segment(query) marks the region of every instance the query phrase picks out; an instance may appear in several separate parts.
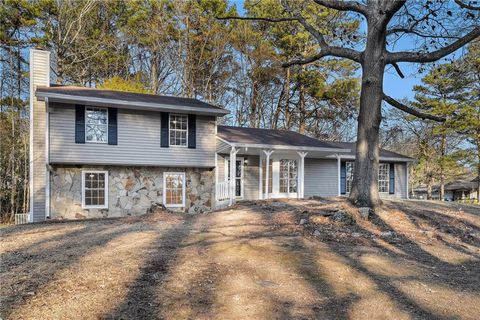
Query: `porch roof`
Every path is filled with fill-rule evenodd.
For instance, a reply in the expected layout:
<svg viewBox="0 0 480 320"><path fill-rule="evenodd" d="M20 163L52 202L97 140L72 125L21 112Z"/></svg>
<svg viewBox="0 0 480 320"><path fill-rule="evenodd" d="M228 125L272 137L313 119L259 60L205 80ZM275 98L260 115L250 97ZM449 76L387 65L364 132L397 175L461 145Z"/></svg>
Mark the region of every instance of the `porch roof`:
<svg viewBox="0 0 480 320"><path fill-rule="evenodd" d="M345 148L337 146L332 143L318 140L292 131L279 130L228 126L218 126L217 131L218 138L223 141L234 147L247 148L279 149L284 150L311 151L323 151L333 153L347 153L351 151L350 148Z"/></svg>
<svg viewBox="0 0 480 320"><path fill-rule="evenodd" d="M309 157L320 157L335 158L337 153L343 159L355 159L356 143L348 142L337 142L323 141L292 131L228 126L218 126L217 136L222 141L233 147L257 149L268 149L300 151L309 151ZM413 162L415 159L401 154L383 149L380 149L380 161L408 162ZM256 150L244 150L241 154L255 154Z"/></svg>

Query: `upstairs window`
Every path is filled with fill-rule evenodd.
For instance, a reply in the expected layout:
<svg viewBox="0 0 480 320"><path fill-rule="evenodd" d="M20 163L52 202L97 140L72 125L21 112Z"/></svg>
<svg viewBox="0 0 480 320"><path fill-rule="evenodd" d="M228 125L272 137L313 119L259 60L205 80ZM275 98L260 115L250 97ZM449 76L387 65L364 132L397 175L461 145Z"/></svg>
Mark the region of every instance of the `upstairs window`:
<svg viewBox="0 0 480 320"><path fill-rule="evenodd" d="M104 143L108 143L108 112L106 108L101 108L85 107L85 142Z"/></svg>
<svg viewBox="0 0 480 320"><path fill-rule="evenodd" d="M87 209L94 208L101 209L108 208L108 171L82 171L82 207Z"/></svg>
<svg viewBox="0 0 480 320"><path fill-rule="evenodd" d="M170 146L176 146L187 147L188 125L188 119L187 115L179 114L169 114L169 128Z"/></svg>

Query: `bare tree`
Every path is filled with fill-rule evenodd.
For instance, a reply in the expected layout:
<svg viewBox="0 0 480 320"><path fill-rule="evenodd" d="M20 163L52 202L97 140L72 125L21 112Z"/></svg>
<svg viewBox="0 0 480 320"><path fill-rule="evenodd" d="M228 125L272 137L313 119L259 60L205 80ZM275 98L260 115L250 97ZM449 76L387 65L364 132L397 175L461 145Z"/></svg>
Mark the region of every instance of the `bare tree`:
<svg viewBox="0 0 480 320"><path fill-rule="evenodd" d="M316 5L357 16L366 22L366 32L364 36L364 47L360 49L353 44L351 38L345 36L342 30L324 31L333 29L326 28L319 22L305 16L305 8L312 2L304 2L280 0L286 14L280 17L222 17L226 19L237 19L260 20L275 23L299 23L318 40L319 49L316 54L295 59L284 64L284 67L307 64L328 56L338 57L353 60L362 66L362 83L358 121L356 159L354 177L350 200L360 206L373 206L380 203L378 191L379 131L381 120L381 106L384 101L403 111L425 119L440 121L445 120L411 108L386 95L383 91L384 72L387 66L391 65L403 79L404 76L398 64L403 62L422 63L434 62L454 52L480 35L478 8L470 3L455 0L455 3L440 1L410 1L370 0L365 2L326 0L313 0ZM392 47L402 37L413 37L411 42L417 45L412 51L391 51Z"/></svg>

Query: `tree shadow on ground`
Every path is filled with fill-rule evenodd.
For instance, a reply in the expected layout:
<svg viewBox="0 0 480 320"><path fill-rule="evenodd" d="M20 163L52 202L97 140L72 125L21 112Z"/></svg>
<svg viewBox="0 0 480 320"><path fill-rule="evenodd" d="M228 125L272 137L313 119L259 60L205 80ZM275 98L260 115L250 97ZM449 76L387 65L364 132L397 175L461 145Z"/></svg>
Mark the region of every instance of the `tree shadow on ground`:
<svg viewBox="0 0 480 320"><path fill-rule="evenodd" d="M128 293L123 302L112 311L101 317L105 319L162 319L161 301L158 300L158 291L165 280L168 276L171 269L175 267L178 251L182 246L182 242L191 232L195 219L192 217L185 221L185 223L180 223L165 232L159 235L150 248L153 252L149 258L144 263L140 271L140 274L128 288Z"/></svg>
<svg viewBox="0 0 480 320"><path fill-rule="evenodd" d="M378 235L357 225L351 228L351 233L358 231L367 237L367 246L376 249L376 254L387 257L393 261L406 261L420 263L422 268L434 270L434 276L423 269L425 273L415 276L393 277L383 274L379 274L369 269L357 258L355 246L339 244L334 238L322 237L317 240L327 245L330 251L341 257L347 265L370 279L380 291L386 293L403 310L416 317L427 318L439 318L438 314L426 309L417 301L408 296L398 288L396 282L400 280L422 281L442 286L448 284L460 292L470 292L474 294L478 294L479 279L472 281L475 277L475 273L480 269L478 258L463 262L460 269L458 264L450 263L442 260L423 249L419 244L402 234L397 234L397 239L389 244L400 250L401 254L378 244L374 240ZM374 216L371 221L380 232L387 231L394 231L389 225L378 216ZM287 205L284 210L298 213L298 207ZM454 250L465 253L456 246L447 242L441 242ZM299 245L301 251L309 250ZM412 213L404 211L403 213L408 215ZM350 302L355 303L356 297ZM423 219L429 215L422 215ZM268 216L276 213L267 213ZM318 228L322 233L322 227ZM473 256L470 251L469 256ZM432 212L432 215L438 213ZM365 240L362 245L365 246Z"/></svg>
<svg viewBox="0 0 480 320"><path fill-rule="evenodd" d="M22 248L21 251L16 250L2 254L1 259L0 272L2 280L2 294L1 313L6 319L13 312L22 308L34 295L45 287L54 279L56 275L67 269L94 250L103 247L117 238L138 230L138 225L104 220L105 221L87 222L84 228L35 242ZM10 236L15 236L15 232L9 232ZM63 226L68 227L68 222Z"/></svg>

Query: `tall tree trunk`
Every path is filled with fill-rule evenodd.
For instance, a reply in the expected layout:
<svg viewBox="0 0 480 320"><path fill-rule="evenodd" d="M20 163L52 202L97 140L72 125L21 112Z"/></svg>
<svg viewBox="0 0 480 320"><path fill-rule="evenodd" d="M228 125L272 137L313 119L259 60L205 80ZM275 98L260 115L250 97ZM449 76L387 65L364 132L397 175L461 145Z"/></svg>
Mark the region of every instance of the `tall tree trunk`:
<svg viewBox="0 0 480 320"><path fill-rule="evenodd" d="M427 183L427 200L431 200L432 198L432 184L430 179Z"/></svg>
<svg viewBox="0 0 480 320"><path fill-rule="evenodd" d="M445 195L445 165L444 160L445 162L446 148L446 134L442 132L441 139L441 150L440 171L440 201L444 201Z"/></svg>
<svg viewBox="0 0 480 320"><path fill-rule="evenodd" d="M477 165L477 200L480 204L480 130L478 130L478 134L477 137L479 137L476 142L478 162Z"/></svg>
<svg viewBox="0 0 480 320"><path fill-rule="evenodd" d="M159 84L158 74L159 72L159 59L158 54L155 50L152 54L151 59L151 70L150 79L151 87L152 91L156 94L158 94Z"/></svg>
<svg viewBox="0 0 480 320"><path fill-rule="evenodd" d="M279 120L280 115L282 110L281 109L282 105L286 106L285 109L287 109L290 102L290 68L286 68L285 71L284 78L285 76L284 83L277 107L274 114L272 127L276 129L278 128Z"/></svg>
<svg viewBox="0 0 480 320"><path fill-rule="evenodd" d="M299 116L299 133L304 134L305 132L306 123L305 96L305 86L302 81L301 85L300 83L299 92L298 112ZM305 68L304 65L303 67L302 65L302 72Z"/></svg>
<svg viewBox="0 0 480 320"><path fill-rule="evenodd" d="M250 106L250 126L253 127L257 127L257 120L256 122L258 115L258 83L255 79L253 82L252 89L252 96Z"/></svg>
<svg viewBox="0 0 480 320"><path fill-rule="evenodd" d="M368 29L367 42L362 65L362 83L358 123L355 168L352 189L348 198L358 206L365 206L372 207L381 203L378 191L378 172L379 150L379 131L381 119L381 105L383 97L383 81L385 65L384 52L386 37L386 28L379 19L374 15L370 15L368 19Z"/></svg>

